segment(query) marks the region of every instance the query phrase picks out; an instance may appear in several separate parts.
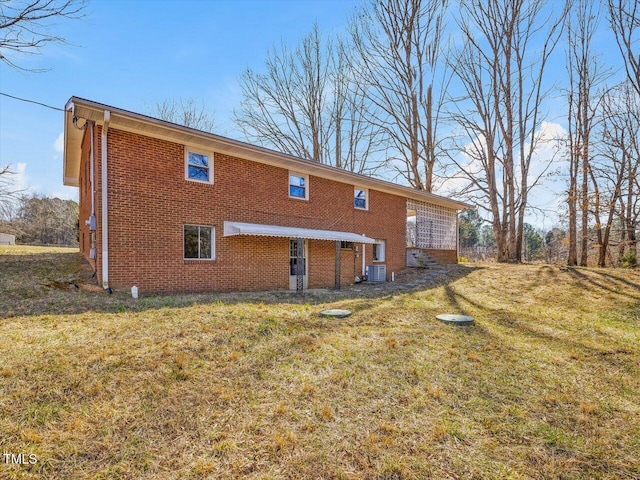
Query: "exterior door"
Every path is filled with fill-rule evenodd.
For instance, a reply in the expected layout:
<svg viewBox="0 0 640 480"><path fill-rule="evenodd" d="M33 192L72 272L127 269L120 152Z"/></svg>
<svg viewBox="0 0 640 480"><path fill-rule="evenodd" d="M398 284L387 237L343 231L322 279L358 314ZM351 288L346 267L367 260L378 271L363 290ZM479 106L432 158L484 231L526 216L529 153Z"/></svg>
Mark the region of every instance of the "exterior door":
<svg viewBox="0 0 640 480"><path fill-rule="evenodd" d="M298 257L298 247L296 239L290 239L289 266L289 270L290 274L289 279L289 286L290 290L297 290L297 279ZM302 266L304 270L303 283L303 288L308 289L308 263L307 259L308 255L308 241L304 239L303 260L303 264Z"/></svg>

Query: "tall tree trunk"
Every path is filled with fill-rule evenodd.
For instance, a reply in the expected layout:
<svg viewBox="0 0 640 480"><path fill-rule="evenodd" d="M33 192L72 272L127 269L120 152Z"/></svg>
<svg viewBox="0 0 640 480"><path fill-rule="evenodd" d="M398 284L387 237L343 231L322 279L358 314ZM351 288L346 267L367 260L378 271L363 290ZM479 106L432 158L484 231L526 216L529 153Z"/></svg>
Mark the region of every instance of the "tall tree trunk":
<svg viewBox="0 0 640 480"><path fill-rule="evenodd" d="M431 192L433 187L433 173L436 158L435 149L433 109L433 88L430 83L427 88L425 113L426 121L425 164L425 180L424 187L427 192Z"/></svg>
<svg viewBox="0 0 640 480"><path fill-rule="evenodd" d="M588 170L589 166L588 157L588 149L585 144L582 150L582 178L581 201L581 247L580 266L587 266L588 258L588 228L589 210L588 187ZM587 139L582 139L586 143Z"/></svg>

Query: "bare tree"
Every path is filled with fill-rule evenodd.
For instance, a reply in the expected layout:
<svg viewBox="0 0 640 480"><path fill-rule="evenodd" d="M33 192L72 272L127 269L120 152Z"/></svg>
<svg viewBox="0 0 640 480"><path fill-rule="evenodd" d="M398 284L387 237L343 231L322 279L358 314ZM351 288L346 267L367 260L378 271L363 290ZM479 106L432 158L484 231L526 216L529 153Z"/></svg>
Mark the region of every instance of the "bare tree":
<svg viewBox="0 0 640 480"><path fill-rule="evenodd" d="M12 170L10 164L0 168L0 219L10 220L15 209L20 196L25 190L24 188L19 188L15 183L15 172Z"/></svg>
<svg viewBox="0 0 640 480"><path fill-rule="evenodd" d="M379 152L385 148L385 144L382 134L382 129L369 119L376 112L376 108L359 85L361 71L353 57L350 44L338 37L335 42L336 49L332 59L332 80L333 102L331 106L332 128L332 134L334 149L330 154L334 159L336 167L363 174L372 174L380 167L382 162L377 158Z"/></svg>
<svg viewBox="0 0 640 480"><path fill-rule="evenodd" d="M352 21L351 30L354 48L358 51L361 71L360 86L377 110L370 115L370 121L382 129L390 145L389 162L398 175L416 189L431 191L433 187L435 165L439 150L438 125L445 87L445 75L438 79L439 70L443 68L442 51L444 20L449 0L373 0Z"/></svg>
<svg viewBox="0 0 640 480"><path fill-rule="evenodd" d="M367 99L354 88L354 75L358 72L350 58L350 48L339 39L324 40L317 25L294 49L283 43L278 51L272 49L268 54L264 74L248 69L240 78L243 99L239 109L234 112L234 119L249 141L273 148L302 158L359 172L370 172L376 168L371 162L372 156L381 148L376 126L366 123Z"/></svg>
<svg viewBox="0 0 640 480"><path fill-rule="evenodd" d="M615 36L624 64L628 79L639 96L640 94L640 51L637 44L640 40L640 5L637 0L608 0L608 11L610 24Z"/></svg>
<svg viewBox="0 0 640 480"><path fill-rule="evenodd" d="M593 0L575 0L568 17L567 26L567 69L569 76L569 88L567 93L568 105L568 132L569 184L567 199L569 218L568 237L569 235L568 265L578 265L577 245L578 241L578 204L580 208L581 221L580 265L586 266L588 257L589 197L589 169L591 154L591 140L597 108L594 98L594 90L604 77L600 70L597 56L592 53L593 36L598 28L600 20L600 13L594 6Z"/></svg>
<svg viewBox="0 0 640 480"><path fill-rule="evenodd" d="M20 70L32 70L18 65L12 57L12 53L25 54L36 54L45 46L50 43L65 43L64 38L50 32L51 22L61 18L76 19L83 16L83 11L86 5L86 0L0 0L0 60L10 66Z"/></svg>
<svg viewBox="0 0 640 480"><path fill-rule="evenodd" d="M213 132L216 126L215 121L215 115L213 109L203 102L193 98L185 99L180 98L167 100L155 103L152 107L148 109L151 115L166 121L173 123L208 132Z"/></svg>
<svg viewBox="0 0 640 480"><path fill-rule="evenodd" d="M331 119L326 110L327 101L329 93L329 78L330 64L326 57L332 53L332 43L323 41L318 25L314 25L313 31L293 50L283 43L279 52L273 49L269 52L265 65L266 73L262 74L249 69L240 78L243 99L239 110L235 112L235 121L251 141L273 147L283 152L322 163L328 163L327 153L330 149L327 144L329 136Z"/></svg>
<svg viewBox="0 0 640 480"><path fill-rule="evenodd" d="M72 200L62 200L58 198L49 198L38 194L20 197L16 219L11 223L17 232L17 238L20 243L47 245L78 245L78 204Z"/></svg>
<svg viewBox="0 0 640 480"><path fill-rule="evenodd" d="M595 197L593 204L593 213L596 223L596 231L598 246L598 266L606 266L607 253L611 240L613 226L616 218L621 220L621 246L619 255L623 255L627 246L633 257L636 257L636 231L640 214L640 190L638 186L638 177L640 173L640 101L631 82L626 82L605 93L600 107L602 139L600 143L599 160L590 171Z"/></svg>
<svg viewBox="0 0 640 480"><path fill-rule="evenodd" d="M490 214L498 248L498 260L520 262L522 258L523 229L529 194L549 170L552 158L535 172L531 170L532 161L544 137L539 133L542 124L541 109L547 92L544 88L544 75L549 58L561 35L565 12L546 7L544 0L461 0L458 22L465 45L449 64L460 82L463 92L454 98L455 108L451 115L464 134L454 142L451 158L459 176L467 181L462 193Z"/></svg>
<svg viewBox="0 0 640 480"><path fill-rule="evenodd" d="M618 254L618 260L620 264L625 264L628 266L638 266L637 238L637 231L640 223L640 145L638 135L628 146L634 154L626 156L628 172L624 187L619 199L619 215L621 226L621 230ZM634 119L636 125L640 124L640 118L637 111Z"/></svg>

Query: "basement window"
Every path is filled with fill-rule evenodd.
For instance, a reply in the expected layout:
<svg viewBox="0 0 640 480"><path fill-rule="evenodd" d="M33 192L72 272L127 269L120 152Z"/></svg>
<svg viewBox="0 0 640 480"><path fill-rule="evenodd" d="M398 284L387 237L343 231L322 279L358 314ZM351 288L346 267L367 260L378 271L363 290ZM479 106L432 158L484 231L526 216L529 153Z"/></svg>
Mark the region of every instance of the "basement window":
<svg viewBox="0 0 640 480"><path fill-rule="evenodd" d="M183 238L184 242L184 260L198 259L213 260L215 257L215 228L210 226L188 225L184 225Z"/></svg>
<svg viewBox="0 0 640 480"><path fill-rule="evenodd" d="M213 172L212 155L186 148L185 148L185 178L188 180L211 184L213 183Z"/></svg>

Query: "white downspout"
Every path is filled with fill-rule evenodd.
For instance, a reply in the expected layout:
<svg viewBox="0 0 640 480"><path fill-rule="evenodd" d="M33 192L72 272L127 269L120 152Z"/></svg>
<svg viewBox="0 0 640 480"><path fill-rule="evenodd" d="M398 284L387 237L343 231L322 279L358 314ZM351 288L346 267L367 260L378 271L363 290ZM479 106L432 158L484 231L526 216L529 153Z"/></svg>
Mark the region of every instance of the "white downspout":
<svg viewBox="0 0 640 480"><path fill-rule="evenodd" d="M365 254L366 256L366 244L363 243L362 246L362 275L363 277L366 275Z"/></svg>
<svg viewBox="0 0 640 480"><path fill-rule="evenodd" d="M95 155L94 132L94 121L89 121L90 143L90 178L91 200L91 214L88 222L90 233L90 258L94 260L94 264L97 257L96 254L96 229L95 206Z"/></svg>
<svg viewBox="0 0 640 480"><path fill-rule="evenodd" d="M108 208L107 183L107 139L110 117L110 111L104 110L104 123L101 134L101 177L102 199L102 210L101 214L102 226L102 286L104 290L109 290L108 279Z"/></svg>
<svg viewBox="0 0 640 480"><path fill-rule="evenodd" d="M460 253L460 248L459 227L459 213L456 209L456 227L455 225L456 231L456 264L459 263Z"/></svg>

